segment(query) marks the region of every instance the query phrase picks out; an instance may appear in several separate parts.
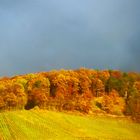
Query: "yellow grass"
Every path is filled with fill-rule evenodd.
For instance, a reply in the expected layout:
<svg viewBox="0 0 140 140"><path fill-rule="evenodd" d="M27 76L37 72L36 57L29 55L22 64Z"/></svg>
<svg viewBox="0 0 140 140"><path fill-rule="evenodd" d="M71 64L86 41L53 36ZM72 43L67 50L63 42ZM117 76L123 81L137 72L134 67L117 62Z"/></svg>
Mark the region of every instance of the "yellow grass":
<svg viewBox="0 0 140 140"><path fill-rule="evenodd" d="M0 136L1 140L139 140L140 138L140 124L134 123L129 121L125 119L116 119L108 117L102 117L82 116L66 114L67 113L39 110L31 110L29 111L23 110L21 111L16 111L6 112L0 113Z"/></svg>

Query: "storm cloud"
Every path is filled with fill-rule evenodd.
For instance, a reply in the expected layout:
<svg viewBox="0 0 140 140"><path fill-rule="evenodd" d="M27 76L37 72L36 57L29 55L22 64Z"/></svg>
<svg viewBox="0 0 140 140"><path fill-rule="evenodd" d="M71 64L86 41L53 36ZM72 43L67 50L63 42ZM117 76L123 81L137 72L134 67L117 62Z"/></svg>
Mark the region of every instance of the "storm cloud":
<svg viewBox="0 0 140 140"><path fill-rule="evenodd" d="M140 20L140 7L139 9L140 1L138 0L87 0L23 0L5 0L0 2L0 75L10 75L21 74L40 71L45 71L53 69L59 69L63 68L68 69L73 69L81 67L100 69L119 69L125 71L140 71Z"/></svg>

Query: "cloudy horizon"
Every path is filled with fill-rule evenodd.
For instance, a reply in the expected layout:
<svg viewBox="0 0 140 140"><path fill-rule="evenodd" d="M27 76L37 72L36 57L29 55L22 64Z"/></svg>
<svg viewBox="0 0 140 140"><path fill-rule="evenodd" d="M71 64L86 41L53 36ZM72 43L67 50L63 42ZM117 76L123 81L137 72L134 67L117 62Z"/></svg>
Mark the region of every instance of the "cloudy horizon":
<svg viewBox="0 0 140 140"><path fill-rule="evenodd" d="M4 1L0 1L0 76L7 76L42 71L46 71L54 69L75 69L80 67L84 67L96 69L117 69L125 71L136 71L140 72L140 66L139 62L140 58L140 7L139 9L140 1L138 0L103 0L105 1L97 0L46 0L23 0L25 1L17 0L6 0Z"/></svg>

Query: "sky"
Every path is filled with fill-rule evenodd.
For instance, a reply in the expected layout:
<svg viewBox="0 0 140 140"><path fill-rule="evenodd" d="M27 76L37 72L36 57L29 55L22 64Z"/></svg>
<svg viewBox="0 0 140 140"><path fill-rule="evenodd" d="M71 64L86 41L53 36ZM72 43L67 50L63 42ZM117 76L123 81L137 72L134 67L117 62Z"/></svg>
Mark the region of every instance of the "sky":
<svg viewBox="0 0 140 140"><path fill-rule="evenodd" d="M97 69L118 69L124 71L136 71L140 72L140 4L140 0L11 0L0 0L0 76L8 76L43 71L48 71L54 69L75 69L82 67Z"/></svg>

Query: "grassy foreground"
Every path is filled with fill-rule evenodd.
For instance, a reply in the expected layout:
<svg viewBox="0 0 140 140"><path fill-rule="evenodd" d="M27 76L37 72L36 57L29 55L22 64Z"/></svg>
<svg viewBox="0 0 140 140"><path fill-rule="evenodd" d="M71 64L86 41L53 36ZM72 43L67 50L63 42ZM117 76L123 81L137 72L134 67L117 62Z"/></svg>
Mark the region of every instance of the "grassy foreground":
<svg viewBox="0 0 140 140"><path fill-rule="evenodd" d="M117 119L106 117L94 117L82 116L72 115L64 113L50 111L36 110L32 110L28 111L22 110L24 111L15 111L0 113L0 140L60 140L113 140L139 140L140 138L140 124L130 122L130 121L123 119Z"/></svg>

